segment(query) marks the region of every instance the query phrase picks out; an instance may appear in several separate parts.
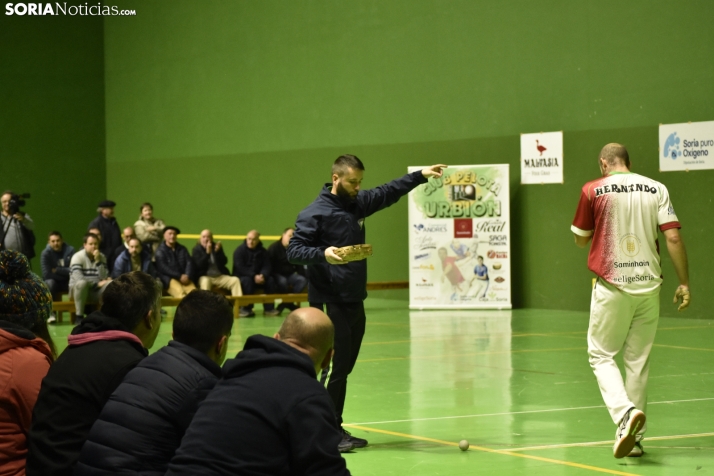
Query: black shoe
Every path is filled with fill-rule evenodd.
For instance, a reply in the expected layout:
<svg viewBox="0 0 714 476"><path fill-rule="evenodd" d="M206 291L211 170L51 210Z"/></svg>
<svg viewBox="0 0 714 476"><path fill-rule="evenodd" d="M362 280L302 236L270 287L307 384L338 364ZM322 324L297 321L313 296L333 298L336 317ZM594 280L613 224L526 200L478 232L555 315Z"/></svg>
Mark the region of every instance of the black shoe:
<svg viewBox="0 0 714 476"><path fill-rule="evenodd" d="M343 435L343 438L338 445L338 451L341 453L346 453L354 449L354 448L353 444L349 441L348 437Z"/></svg>
<svg viewBox="0 0 714 476"><path fill-rule="evenodd" d="M343 433L343 441L349 441L354 448L365 448L368 444L368 440L364 439L353 436L346 430L342 429Z"/></svg>
<svg viewBox="0 0 714 476"><path fill-rule="evenodd" d="M255 314L252 310L248 309L241 309L239 313L239 317L240 317L248 318L255 317Z"/></svg>

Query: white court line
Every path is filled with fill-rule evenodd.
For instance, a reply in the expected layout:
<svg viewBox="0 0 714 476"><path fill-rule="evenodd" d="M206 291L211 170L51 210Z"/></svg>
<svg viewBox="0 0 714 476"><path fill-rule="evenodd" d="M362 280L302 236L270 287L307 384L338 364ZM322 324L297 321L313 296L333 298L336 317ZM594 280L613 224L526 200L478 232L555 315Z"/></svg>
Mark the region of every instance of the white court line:
<svg viewBox="0 0 714 476"><path fill-rule="evenodd" d="M588 442L564 444L547 445L504 449L496 451L510 451L508 452L537 450L550 449L555 449L573 447L583 447L605 445L609 446L613 444L613 440L608 440L606 441ZM669 440L690 438L705 437L710 437L714 436L714 433L700 433L696 434L671 435L667 436L646 437L644 441Z"/></svg>
<svg viewBox="0 0 714 476"><path fill-rule="evenodd" d="M351 425L370 425L396 423L411 422L454 419L473 418L495 416L499 416L543 413L591 409L600 408L605 408L604 404L596 406L590 406L562 408L538 410L481 414L462 415L456 416L436 417L383 421L355 423L348 423ZM714 400L714 396L707 398L664 401L652 402L648 402L648 405L686 403L690 402L709 401Z"/></svg>

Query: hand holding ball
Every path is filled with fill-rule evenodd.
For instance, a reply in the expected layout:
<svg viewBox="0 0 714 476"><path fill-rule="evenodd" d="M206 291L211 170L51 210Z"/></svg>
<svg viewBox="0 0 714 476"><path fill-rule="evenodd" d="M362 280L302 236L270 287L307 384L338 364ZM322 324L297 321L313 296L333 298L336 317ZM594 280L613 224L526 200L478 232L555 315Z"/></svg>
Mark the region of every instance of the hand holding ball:
<svg viewBox="0 0 714 476"><path fill-rule="evenodd" d="M459 442L459 447L461 451L467 451L469 447L469 441L464 439Z"/></svg>

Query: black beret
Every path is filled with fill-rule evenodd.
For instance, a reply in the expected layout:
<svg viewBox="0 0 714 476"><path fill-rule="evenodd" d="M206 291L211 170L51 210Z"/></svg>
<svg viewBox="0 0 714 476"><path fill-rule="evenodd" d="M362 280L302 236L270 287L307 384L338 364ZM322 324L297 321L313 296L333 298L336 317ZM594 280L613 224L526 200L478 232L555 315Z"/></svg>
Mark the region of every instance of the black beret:
<svg viewBox="0 0 714 476"><path fill-rule="evenodd" d="M176 227L172 226L166 226L163 231L163 233L164 233L169 230L173 230L177 233L175 234L181 234L181 230Z"/></svg>
<svg viewBox="0 0 714 476"><path fill-rule="evenodd" d="M110 200L105 200L101 202L100 202L98 206L100 208L112 208L116 206L116 203Z"/></svg>

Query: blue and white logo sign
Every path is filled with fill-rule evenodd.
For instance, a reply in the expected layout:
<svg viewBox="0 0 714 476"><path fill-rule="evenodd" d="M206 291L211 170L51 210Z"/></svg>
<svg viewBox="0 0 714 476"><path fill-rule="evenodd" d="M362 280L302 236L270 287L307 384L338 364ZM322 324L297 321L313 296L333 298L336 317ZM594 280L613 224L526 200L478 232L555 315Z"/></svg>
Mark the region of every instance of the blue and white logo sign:
<svg viewBox="0 0 714 476"><path fill-rule="evenodd" d="M664 156L670 158L674 160L681 156L680 148L679 146L680 142L680 138L678 137L676 132L672 132L667 138L664 145Z"/></svg>
<svg viewBox="0 0 714 476"><path fill-rule="evenodd" d="M660 171L676 171L714 169L714 121L660 125L659 130L659 143L660 155L659 159Z"/></svg>

